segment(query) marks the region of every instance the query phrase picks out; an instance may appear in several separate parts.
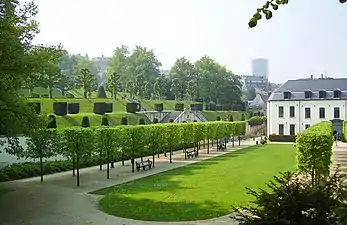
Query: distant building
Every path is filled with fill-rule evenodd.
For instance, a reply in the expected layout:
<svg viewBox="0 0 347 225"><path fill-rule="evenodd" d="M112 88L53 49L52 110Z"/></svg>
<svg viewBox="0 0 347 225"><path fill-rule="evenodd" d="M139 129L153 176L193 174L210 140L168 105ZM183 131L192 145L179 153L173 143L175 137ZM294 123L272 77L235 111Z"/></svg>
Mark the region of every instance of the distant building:
<svg viewBox="0 0 347 225"><path fill-rule="evenodd" d="M252 75L258 77L265 77L267 80L269 77L268 60L263 58L259 58L257 59L253 59L252 62Z"/></svg>
<svg viewBox="0 0 347 225"><path fill-rule="evenodd" d="M269 88L269 83L267 77L263 77L247 75L241 75L243 81L244 87L244 88L248 89L255 88L265 91L267 91Z"/></svg>
<svg viewBox="0 0 347 225"><path fill-rule="evenodd" d="M343 122L347 117L347 78L324 78L322 75L319 79L311 77L312 78L293 80L289 80L270 95L267 107L268 134L287 135L295 135L313 125L322 121L331 121L333 124L333 130L341 135Z"/></svg>

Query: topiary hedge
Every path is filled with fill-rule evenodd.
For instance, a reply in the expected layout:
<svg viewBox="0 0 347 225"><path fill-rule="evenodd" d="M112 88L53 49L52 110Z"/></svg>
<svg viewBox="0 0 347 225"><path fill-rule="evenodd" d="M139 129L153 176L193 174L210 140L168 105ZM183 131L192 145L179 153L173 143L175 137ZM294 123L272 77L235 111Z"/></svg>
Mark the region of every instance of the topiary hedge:
<svg viewBox="0 0 347 225"><path fill-rule="evenodd" d="M106 103L105 108L105 113L112 113L113 111L113 103Z"/></svg>
<svg viewBox="0 0 347 225"><path fill-rule="evenodd" d="M53 110L55 115L61 116L65 116L67 115L67 111L68 103L66 102L54 102L53 105Z"/></svg>
<svg viewBox="0 0 347 225"><path fill-rule="evenodd" d="M139 104L134 102L129 102L131 103L127 103L126 106L126 112L131 113L136 113L138 110Z"/></svg>
<svg viewBox="0 0 347 225"><path fill-rule="evenodd" d="M296 140L296 135L280 135L273 134L269 135L269 141L276 142L295 142Z"/></svg>
<svg viewBox="0 0 347 225"><path fill-rule="evenodd" d="M311 173L312 183L317 184L323 180L326 179L330 172L331 159L332 155L333 138L332 123L330 122L321 122L310 127L302 132L298 134L296 141L298 150L298 169L303 172Z"/></svg>
<svg viewBox="0 0 347 225"><path fill-rule="evenodd" d="M41 103L37 102L30 102L26 104L30 105L29 106L33 108L36 114L40 114L41 112Z"/></svg>
<svg viewBox="0 0 347 225"><path fill-rule="evenodd" d="M191 104L190 107L191 105L191 110L194 111L203 111L203 104Z"/></svg>
<svg viewBox="0 0 347 225"><path fill-rule="evenodd" d="M163 103L157 103L159 104L154 104L155 111L161 112L165 110L164 109Z"/></svg>
<svg viewBox="0 0 347 225"><path fill-rule="evenodd" d="M106 103L104 102L95 102L93 106L93 112L96 114L100 115L104 115L106 112Z"/></svg>
<svg viewBox="0 0 347 225"><path fill-rule="evenodd" d="M107 96L104 86L100 86L98 89L97 94L97 98L107 98Z"/></svg>
<svg viewBox="0 0 347 225"><path fill-rule="evenodd" d="M248 124L251 126L258 126L263 124L267 122L267 118L265 117L257 116L253 116L255 117L251 117L248 121Z"/></svg>
<svg viewBox="0 0 347 225"><path fill-rule="evenodd" d="M182 103L176 103L175 106L175 111L184 111L184 104Z"/></svg>
<svg viewBox="0 0 347 225"><path fill-rule="evenodd" d="M84 116L82 119L81 123L81 127L85 128L90 127L90 123L89 118L88 116Z"/></svg>
<svg viewBox="0 0 347 225"><path fill-rule="evenodd" d="M78 114L80 110L80 106L79 103L68 103L68 114Z"/></svg>
<svg viewBox="0 0 347 225"><path fill-rule="evenodd" d="M47 128L57 128L56 118L55 115L49 115L48 118L49 122L48 120Z"/></svg>

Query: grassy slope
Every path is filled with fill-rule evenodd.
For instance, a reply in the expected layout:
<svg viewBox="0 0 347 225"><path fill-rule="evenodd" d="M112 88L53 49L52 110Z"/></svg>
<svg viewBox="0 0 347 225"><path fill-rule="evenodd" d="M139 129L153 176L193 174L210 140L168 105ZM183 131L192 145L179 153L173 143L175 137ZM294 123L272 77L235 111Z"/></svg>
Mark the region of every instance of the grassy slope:
<svg viewBox="0 0 347 225"><path fill-rule="evenodd" d="M270 180L279 172L295 169L296 162L295 155L295 148L290 145L281 145L269 144L265 146L256 146L241 150L180 168L148 177L126 183L121 185L100 190L94 194L105 195L100 202L100 206L102 210L110 214L122 217L144 220L159 221L180 221L195 220L213 218L225 215L231 212L231 205L238 206L247 204L252 198L246 194L245 186L254 189L261 188L265 188L265 183Z"/></svg>
<svg viewBox="0 0 347 225"><path fill-rule="evenodd" d="M203 111L202 113L206 118L206 119L210 121L214 121L216 120L219 115L223 121L227 119L229 114L233 115L234 122L235 121L241 120L241 116L243 112L237 111Z"/></svg>

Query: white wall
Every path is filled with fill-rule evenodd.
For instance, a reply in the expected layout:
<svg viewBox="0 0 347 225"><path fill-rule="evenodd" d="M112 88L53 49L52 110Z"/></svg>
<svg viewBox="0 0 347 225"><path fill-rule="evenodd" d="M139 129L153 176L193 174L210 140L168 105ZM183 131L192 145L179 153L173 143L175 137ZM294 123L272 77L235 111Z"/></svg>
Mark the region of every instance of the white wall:
<svg viewBox="0 0 347 225"><path fill-rule="evenodd" d="M279 134L279 124L284 124L284 135L289 135L290 131L290 124L295 124L295 134L305 130L305 125L307 124L312 125L320 122L334 119L334 107L340 107L340 118L338 119L345 120L347 117L347 112L346 108L347 102L346 100L310 100L298 101L285 100L281 101L272 101L268 102L267 112L268 124L268 134ZM320 120L319 116L319 108L325 107L325 118ZM289 111L290 106L295 106L295 117L290 119ZM280 105L284 107L284 117L279 119L278 113ZM305 117L305 108L309 108L307 107L311 108L311 118L307 119Z"/></svg>

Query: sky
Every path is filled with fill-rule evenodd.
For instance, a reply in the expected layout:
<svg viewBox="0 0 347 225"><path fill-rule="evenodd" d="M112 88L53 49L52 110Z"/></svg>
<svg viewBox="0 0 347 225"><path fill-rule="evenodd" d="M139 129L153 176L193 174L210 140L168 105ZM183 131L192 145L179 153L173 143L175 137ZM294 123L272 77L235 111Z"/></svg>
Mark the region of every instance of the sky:
<svg viewBox="0 0 347 225"><path fill-rule="evenodd" d="M312 74L318 78L321 74L331 77L347 77L347 65L346 61L347 47L347 4L340 4L338 0L290 0L289 4L279 8L274 14L271 20L261 20L256 28L248 29L248 22L258 7L264 4L266 0L35 0L40 9L37 18L40 23L41 33L35 38L34 43L49 44L56 44L60 43L72 54L87 54L91 57L102 56L110 56L117 46L126 45L132 48L136 45L141 45L155 50L156 55L162 63L162 69L170 69L176 59L184 56L193 62L206 54L237 74L251 74L251 60L255 58L269 58L269 78L271 82L282 83L289 79L307 78Z"/></svg>

